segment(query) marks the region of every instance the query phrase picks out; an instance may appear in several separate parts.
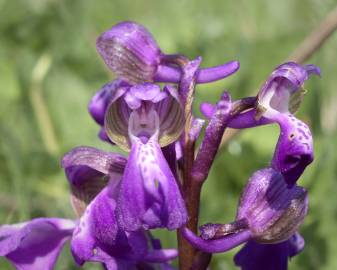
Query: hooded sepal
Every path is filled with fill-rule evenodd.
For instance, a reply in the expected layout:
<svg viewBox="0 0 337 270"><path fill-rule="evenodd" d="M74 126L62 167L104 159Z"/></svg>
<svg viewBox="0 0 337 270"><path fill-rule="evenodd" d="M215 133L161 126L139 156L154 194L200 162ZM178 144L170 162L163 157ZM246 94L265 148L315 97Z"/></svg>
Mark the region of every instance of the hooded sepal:
<svg viewBox="0 0 337 270"><path fill-rule="evenodd" d="M276 243L284 241L290 238L297 230L302 223L307 213L308 207L308 199L306 190L302 187L296 186L289 188L281 173L271 168L256 171L249 180L241 197L236 220L245 220L252 234L252 238L259 243Z"/></svg>
<svg viewBox="0 0 337 270"><path fill-rule="evenodd" d="M137 111L137 115L139 119L139 124L142 130L147 133L153 129L152 111L155 111L159 119L159 144L163 147L170 144L178 139L182 132L184 125L184 112L176 90L173 86L165 86L162 92L159 86L148 83L141 84L131 87L124 95L110 103L105 116L105 127L107 134L112 141L126 151L130 151L129 124L130 115L133 111Z"/></svg>
<svg viewBox="0 0 337 270"><path fill-rule="evenodd" d="M62 160L62 165L64 169L71 188L71 200L75 213L80 217L83 213L86 207L107 184L108 184L109 180L117 184L122 176L126 162L126 158L119 154L106 152L90 147L77 147L65 155Z"/></svg>
<svg viewBox="0 0 337 270"><path fill-rule="evenodd" d="M320 75L320 71L315 65L308 65L302 66L293 62L288 62L279 66L275 69L259 92L257 100L257 111L256 117L259 118L262 116L272 119L277 113L295 113L298 109L306 92L303 88L303 84L309 77L312 74Z"/></svg>

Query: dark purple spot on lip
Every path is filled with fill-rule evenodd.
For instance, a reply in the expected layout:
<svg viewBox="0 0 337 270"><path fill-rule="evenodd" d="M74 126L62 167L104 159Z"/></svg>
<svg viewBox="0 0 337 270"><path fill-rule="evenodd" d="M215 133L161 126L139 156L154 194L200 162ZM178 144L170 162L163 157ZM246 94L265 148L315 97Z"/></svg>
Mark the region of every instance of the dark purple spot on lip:
<svg viewBox="0 0 337 270"><path fill-rule="evenodd" d="M299 128L297 129L298 131L299 132L303 135L306 140L310 139L309 138L309 136L305 133L306 132Z"/></svg>
<svg viewBox="0 0 337 270"><path fill-rule="evenodd" d="M308 143L304 143L302 144L306 146L309 151L310 149L310 147Z"/></svg>
<svg viewBox="0 0 337 270"><path fill-rule="evenodd" d="M145 157L143 156L141 160L141 162L145 162Z"/></svg>
<svg viewBox="0 0 337 270"><path fill-rule="evenodd" d="M304 125L300 122L298 122L297 125L301 127Z"/></svg>
<svg viewBox="0 0 337 270"><path fill-rule="evenodd" d="M299 136L299 140L302 140L304 138L301 136Z"/></svg>

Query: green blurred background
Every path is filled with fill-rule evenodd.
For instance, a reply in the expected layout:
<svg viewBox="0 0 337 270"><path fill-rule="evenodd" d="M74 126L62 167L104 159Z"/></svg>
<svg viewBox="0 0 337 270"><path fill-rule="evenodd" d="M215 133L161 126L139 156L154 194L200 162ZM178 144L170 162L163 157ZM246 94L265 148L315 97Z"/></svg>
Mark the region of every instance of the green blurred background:
<svg viewBox="0 0 337 270"><path fill-rule="evenodd" d="M61 156L75 146L88 145L107 150L116 151L114 147L99 141L96 136L98 128L87 112L88 101L101 86L113 78L113 74L106 68L95 50L95 38L116 23L123 20L133 20L143 24L151 31L165 53L181 52L191 58L202 55L204 66L216 65L234 59L241 61L241 70L235 75L221 82L197 86L196 111L201 101L215 101L224 89L229 89L234 99L254 93L272 70L285 59L336 4L336 0L231 1L227 0L203 1L174 1L100 0L0 0L0 87L0 223L14 223L41 216L74 217L69 202L68 185L60 165ZM307 242L304 252L290 262L290 269L337 269L337 192L336 171L337 155L336 151L337 97L337 33L308 61L321 67L322 79L315 77L306 83L307 95L298 115L311 125L315 140L315 162L306 171L299 183L309 189L310 201L310 210L301 231ZM240 191L250 175L256 170L268 166L279 132L277 126L267 126L245 131L221 150L203 191L200 223L233 221ZM215 255L212 264L212 269L235 269L232 259L234 251L225 254ZM57 269L77 269L66 249L58 261ZM163 238L166 246L175 245L174 233L158 232ZM0 259L0 269L13 269L4 259ZM85 269L99 269L89 263Z"/></svg>

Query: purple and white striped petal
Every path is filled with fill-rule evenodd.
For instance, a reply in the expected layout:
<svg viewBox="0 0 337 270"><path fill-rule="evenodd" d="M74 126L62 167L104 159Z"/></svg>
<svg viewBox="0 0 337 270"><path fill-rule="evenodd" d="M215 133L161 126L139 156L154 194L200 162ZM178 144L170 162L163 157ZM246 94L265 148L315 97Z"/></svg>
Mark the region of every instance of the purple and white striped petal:
<svg viewBox="0 0 337 270"><path fill-rule="evenodd" d="M162 92L158 86L149 83L145 83L130 88L126 94L115 101L111 102L107 110L105 117L105 129L110 139L124 150L129 152L131 147L128 130L129 120L132 110L137 110L140 117L139 119L146 130L147 126L153 124L147 120L147 114L152 110L157 112L159 119L159 144L163 147L177 140L182 132L184 125L184 113L175 88L168 86L164 87Z"/></svg>
<svg viewBox="0 0 337 270"><path fill-rule="evenodd" d="M71 220L56 218L38 218L27 222L11 225L4 225L0 226L0 256L5 256L17 269L26 270L44 269L49 270L53 270L57 259L66 241L70 239L76 224Z"/></svg>
<svg viewBox="0 0 337 270"><path fill-rule="evenodd" d="M261 243L275 243L284 241L290 238L297 230L302 223L307 213L308 207L308 197L305 189L298 186L293 186L289 188L281 173L271 168L266 168L258 171L253 174L249 180L241 196L236 219L238 221L245 220L252 234L252 238Z"/></svg>
<svg viewBox="0 0 337 270"><path fill-rule="evenodd" d="M139 24L132 22L123 22L113 26L112 28L99 36L96 43L97 50L108 67L120 77L130 82L135 84L143 82L151 82L154 76L160 61L161 52L155 40L145 27Z"/></svg>
<svg viewBox="0 0 337 270"><path fill-rule="evenodd" d="M319 69L313 65L302 66L293 62L288 62L279 66L275 69L259 92L258 95L258 110L260 110L259 114L263 115L264 117L272 119L280 113L295 113L298 109L305 93L305 91L302 87L304 82L308 79L311 74L321 75Z"/></svg>
<svg viewBox="0 0 337 270"><path fill-rule="evenodd" d="M62 160L62 164L69 182L72 194L71 199L73 207L79 218L82 215L86 207L92 200L107 184L109 180L118 183L122 176L126 162L126 158L119 154L106 152L90 147L77 147L65 155Z"/></svg>

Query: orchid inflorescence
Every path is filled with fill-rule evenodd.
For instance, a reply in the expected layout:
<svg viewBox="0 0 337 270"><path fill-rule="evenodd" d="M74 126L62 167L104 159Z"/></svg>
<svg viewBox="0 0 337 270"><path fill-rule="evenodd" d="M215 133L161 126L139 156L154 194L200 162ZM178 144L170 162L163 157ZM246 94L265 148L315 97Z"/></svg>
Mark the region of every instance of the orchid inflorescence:
<svg viewBox="0 0 337 270"><path fill-rule="evenodd" d="M256 96L233 100L226 90L216 104L202 103L200 110L208 121L199 149L195 151L205 120L195 117L192 110L196 84L207 83L222 79L236 72L239 68L238 61L232 61L216 67L200 68L201 58L190 60L185 56L177 54L169 55L163 53L150 33L142 26L133 22L122 22L100 35L97 41L97 50L107 66L117 75L117 79L104 85L92 98L88 108L91 115L100 126L99 138L117 146L129 153L128 158L121 154L106 152L90 147L77 147L63 157L62 164L70 186L71 202L77 218L73 220L58 218L37 218L23 223L0 226L0 255L6 257L18 270L54 269L57 258L65 244L69 239L72 254L77 264L81 266L86 262L98 262L106 269L174 269L170 262L179 255L179 269L206 269L211 253L225 252L244 243L244 247L234 257L235 264L245 270L262 269L287 269L288 259L302 251L305 242L297 231L308 211L308 192L296 184L305 169L313 160L313 142L309 127L293 115L299 108L305 92L303 84L311 74L321 75L319 69L313 65L302 65L292 62L282 64L273 71ZM233 222L226 224L209 223L200 227L200 237L197 233L198 214L200 193L221 143L222 137L226 128L244 129L274 123L279 125L280 133L273 157L268 167L253 173L242 192L236 216ZM159 240L152 237L151 230L158 228L177 230L179 249L163 249Z"/></svg>

